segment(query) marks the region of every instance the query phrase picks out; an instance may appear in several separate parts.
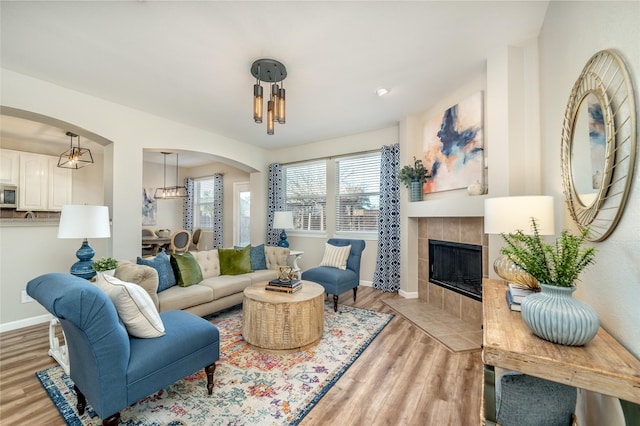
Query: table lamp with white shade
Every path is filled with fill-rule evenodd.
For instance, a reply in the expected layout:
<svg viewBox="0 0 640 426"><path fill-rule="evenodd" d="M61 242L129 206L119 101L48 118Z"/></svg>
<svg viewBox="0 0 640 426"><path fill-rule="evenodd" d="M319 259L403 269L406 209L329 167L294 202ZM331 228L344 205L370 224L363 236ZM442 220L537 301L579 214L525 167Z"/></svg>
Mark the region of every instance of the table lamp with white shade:
<svg viewBox="0 0 640 426"><path fill-rule="evenodd" d="M282 232L280 234L280 241L278 242L278 246L283 247L289 247L289 244L287 240L287 235L285 231L287 229L293 229L293 216L292 212L288 211L276 211L274 214L274 218L272 228L275 229L282 229Z"/></svg>
<svg viewBox="0 0 640 426"><path fill-rule="evenodd" d="M512 196L486 199L484 207L484 233L489 234L509 234L520 230L527 235L533 233L531 219L535 219L540 235L555 235L554 201L552 196ZM494 261L494 272L505 280L529 287L538 287L535 279L516 265L504 255Z"/></svg>
<svg viewBox="0 0 640 426"><path fill-rule="evenodd" d="M63 239L70 239L74 238L83 239L83 243L76 253L76 257L80 260L71 266L70 273L85 279L90 279L96 275L96 273L92 266L92 260L95 252L88 242L88 238L110 238L109 214L107 206L83 205L63 205L58 232L58 238Z"/></svg>

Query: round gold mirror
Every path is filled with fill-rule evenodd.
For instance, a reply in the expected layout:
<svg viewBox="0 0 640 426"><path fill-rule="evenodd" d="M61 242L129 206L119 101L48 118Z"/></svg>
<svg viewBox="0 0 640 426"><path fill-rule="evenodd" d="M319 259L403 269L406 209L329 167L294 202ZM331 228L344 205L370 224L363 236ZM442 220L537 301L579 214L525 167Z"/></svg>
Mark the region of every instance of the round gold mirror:
<svg viewBox="0 0 640 426"><path fill-rule="evenodd" d="M580 229L589 228L588 240L601 241L610 235L620 218L629 192L634 166L636 147L635 112L632 87L624 63L614 52L607 50L597 53L588 61L573 88L568 102L563 125L561 158L564 192L571 216Z"/></svg>

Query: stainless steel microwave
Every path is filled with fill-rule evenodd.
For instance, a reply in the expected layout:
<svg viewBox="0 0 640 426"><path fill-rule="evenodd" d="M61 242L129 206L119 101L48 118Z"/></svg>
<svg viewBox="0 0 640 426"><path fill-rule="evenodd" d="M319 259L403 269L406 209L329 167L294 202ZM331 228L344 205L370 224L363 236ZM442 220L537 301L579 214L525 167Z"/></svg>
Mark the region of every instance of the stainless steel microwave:
<svg viewBox="0 0 640 426"><path fill-rule="evenodd" d="M16 185L0 184L0 208L17 208L18 194Z"/></svg>

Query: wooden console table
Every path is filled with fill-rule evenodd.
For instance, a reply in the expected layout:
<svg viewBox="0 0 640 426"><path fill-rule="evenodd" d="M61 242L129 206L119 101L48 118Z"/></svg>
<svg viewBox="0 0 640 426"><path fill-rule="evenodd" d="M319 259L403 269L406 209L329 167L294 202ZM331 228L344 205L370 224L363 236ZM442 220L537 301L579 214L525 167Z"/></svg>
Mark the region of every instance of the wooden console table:
<svg viewBox="0 0 640 426"><path fill-rule="evenodd" d="M539 338L533 334L522 320L519 312L511 311L506 302L505 297L506 285L501 281L485 279L483 283L483 361L485 365L484 372L484 417L487 425L496 425L495 375L494 366L523 373L533 376L619 398L623 409L627 425L640 425L640 362L601 327L594 339L585 346L577 347L558 345Z"/></svg>

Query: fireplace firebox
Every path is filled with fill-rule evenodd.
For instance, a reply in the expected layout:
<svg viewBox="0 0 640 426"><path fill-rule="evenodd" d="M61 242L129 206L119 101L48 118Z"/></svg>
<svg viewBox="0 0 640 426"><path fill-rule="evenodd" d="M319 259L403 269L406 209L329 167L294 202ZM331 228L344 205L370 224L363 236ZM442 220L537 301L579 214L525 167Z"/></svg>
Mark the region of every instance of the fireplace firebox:
<svg viewBox="0 0 640 426"><path fill-rule="evenodd" d="M435 240L430 239L428 243L429 249L429 281L433 283L476 300L482 301L482 247L477 245Z"/></svg>

